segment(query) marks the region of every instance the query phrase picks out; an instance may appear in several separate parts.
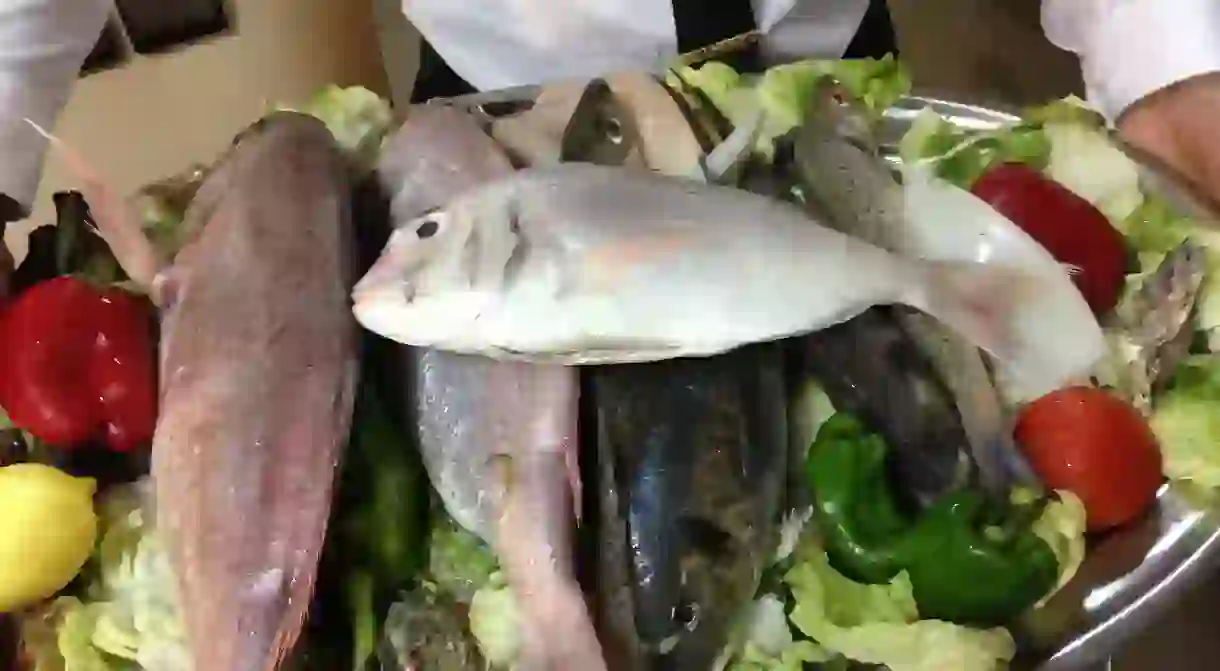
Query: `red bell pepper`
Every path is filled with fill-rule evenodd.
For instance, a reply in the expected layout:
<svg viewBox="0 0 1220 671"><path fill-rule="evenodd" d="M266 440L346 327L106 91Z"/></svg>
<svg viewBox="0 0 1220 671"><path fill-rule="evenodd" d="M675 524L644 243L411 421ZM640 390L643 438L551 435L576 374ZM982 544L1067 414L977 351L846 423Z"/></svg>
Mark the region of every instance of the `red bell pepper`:
<svg viewBox="0 0 1220 671"><path fill-rule="evenodd" d="M113 451L129 451L150 441L157 417L157 394L151 306L146 300L116 288L102 289L69 275L38 283L17 296L0 313L0 404L15 424L50 445L69 449L99 438Z"/></svg>
<svg viewBox="0 0 1220 671"><path fill-rule="evenodd" d="M1011 220L1045 248L1058 262L1075 267L1072 279L1096 315L1102 315L1115 308L1124 284L1127 265L1126 240L1093 205L1057 182L1024 165L1008 163L993 168L980 177L970 189L973 193Z"/></svg>

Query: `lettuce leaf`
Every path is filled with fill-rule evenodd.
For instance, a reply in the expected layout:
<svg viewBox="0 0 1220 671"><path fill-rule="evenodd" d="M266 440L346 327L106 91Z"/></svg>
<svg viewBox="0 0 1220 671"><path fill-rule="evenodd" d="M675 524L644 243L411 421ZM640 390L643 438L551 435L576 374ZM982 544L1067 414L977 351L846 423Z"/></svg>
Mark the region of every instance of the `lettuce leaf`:
<svg viewBox="0 0 1220 671"><path fill-rule="evenodd" d="M102 535L87 574L88 578L82 599L62 598L53 603L52 620L44 613L37 615L43 624L53 620L58 656L43 652L35 671L121 671L144 669L163 671L192 671L193 664L188 648L177 596L177 583L167 555L142 506L146 496L147 481L110 489L98 504ZM37 628L37 622L31 621L28 625Z"/></svg>
<svg viewBox="0 0 1220 671"><path fill-rule="evenodd" d="M755 153L769 160L773 157L775 141L803 123L818 84L826 77L834 79L873 116L877 118L911 90L910 74L891 54L881 59L825 60L808 60L773 66L757 77L745 77L726 64L713 61L697 67L679 66L666 78L669 84L680 89L684 86L695 87L734 127L748 124L760 109L763 116Z"/></svg>
<svg viewBox="0 0 1220 671"><path fill-rule="evenodd" d="M1032 531L1045 541L1055 555L1059 565L1059 578L1055 587L1041 601L1039 605L1043 604L1066 585L1075 575L1084 561L1086 550L1085 540L1086 522L1086 510L1081 499L1069 490L1056 490L1057 498L1048 503L1039 519L1032 525ZM1021 492L1013 491L1014 499L1021 496Z"/></svg>
<svg viewBox="0 0 1220 671"><path fill-rule="evenodd" d="M280 105L277 109L288 111L296 111L314 116L323 121L334 136L337 142L354 160L359 168L370 169L375 164L382 142L388 134L394 121L392 110L389 102L370 90L361 86L343 87L330 85L318 92L306 103L298 108Z"/></svg>
<svg viewBox="0 0 1220 671"><path fill-rule="evenodd" d="M824 551L805 549L800 560L784 577L797 603L790 614L790 621L804 634L821 646L855 661L886 666L893 671L983 671L1003 669L1015 654L1015 642L1005 629L977 630L938 620L920 620L909 577L903 572L887 584L870 585L854 582L833 569Z"/></svg>
<svg viewBox="0 0 1220 671"><path fill-rule="evenodd" d="M496 572L491 580L475 593L470 605L469 628L477 642L481 653L491 667L498 668L511 668L516 661L522 645L519 608L515 596L500 574Z"/></svg>
<svg viewBox="0 0 1220 671"><path fill-rule="evenodd" d="M1159 398L1150 421L1150 425L1160 444L1166 476L1172 479L1192 481L1206 487L1220 487L1220 414L1215 411L1220 398L1220 355L1203 355L1189 358L1180 365L1172 387Z"/></svg>
<svg viewBox="0 0 1220 671"><path fill-rule="evenodd" d="M1049 164L1052 144L1039 126L1020 124L988 132L968 131L957 127L930 109L924 109L917 116L899 144L899 155L905 163L933 163L934 175L966 190L984 173L994 165L1005 162L1019 162L1041 170Z"/></svg>

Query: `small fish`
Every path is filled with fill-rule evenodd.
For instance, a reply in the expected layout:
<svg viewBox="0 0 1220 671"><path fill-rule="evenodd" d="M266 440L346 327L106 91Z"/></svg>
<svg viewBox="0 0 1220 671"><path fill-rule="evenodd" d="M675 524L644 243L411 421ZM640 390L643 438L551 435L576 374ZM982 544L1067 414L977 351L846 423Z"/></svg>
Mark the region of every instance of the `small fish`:
<svg viewBox="0 0 1220 671"><path fill-rule="evenodd" d="M807 123L798 131L795 152L797 172L811 210L824 214L832 227L897 253L926 258L927 249L905 214L905 203L901 184L877 152L874 140L859 122L824 91L817 114L811 114ZM957 420L967 439L966 447L977 465L981 486L998 495L1016 481L1032 483L1032 474L1012 439L1008 420L1004 414L1001 400L981 351L971 342L924 314L898 308L893 314L905 335L921 349L957 407Z"/></svg>
<svg viewBox="0 0 1220 671"><path fill-rule="evenodd" d="M875 307L845 322L811 334L798 341L799 370L821 384L836 409L854 414L883 436L891 448L890 459L902 492L919 508L925 507L945 494L975 482L976 470L968 438L953 395L918 342L907 334L896 309Z"/></svg>
<svg viewBox="0 0 1220 671"><path fill-rule="evenodd" d="M1122 351L1122 370L1118 372L1123 390L1137 408L1146 415L1152 412L1151 396L1154 390L1167 383L1176 370L1178 363L1188 354L1193 333L1189 325L1206 273L1205 251L1189 240L1181 244L1165 257L1155 271L1144 280L1138 290L1128 295L1116 309L1116 324L1110 331L1115 343Z"/></svg>
<svg viewBox="0 0 1220 671"><path fill-rule="evenodd" d="M1041 332L1032 331L1039 304L1022 274L968 263L929 263L900 257L811 221L799 208L767 197L678 178L586 164L566 164L557 168L528 169L465 193L443 207L398 226L378 261L353 292L355 316L370 330L399 342L503 359L570 364L626 363L722 353L741 345L812 332L853 317L873 305L902 303L932 314L1004 360L1041 371L1063 365Z"/></svg>
<svg viewBox="0 0 1220 671"><path fill-rule="evenodd" d="M603 497L597 551L598 608L609 653L625 660L613 667L707 671L725 647L734 621L754 597L763 571L778 545L778 512L787 463L782 357L776 344L745 347L720 356L624 366L595 366L584 371L589 387L593 438L603 467L597 490L613 495Z"/></svg>
<svg viewBox="0 0 1220 671"><path fill-rule="evenodd" d="M429 477L450 515L464 527L482 536L496 551L509 582L523 604L524 668L604 670L601 650L574 573L571 543L580 486L575 442L579 389L576 371L564 367L499 361L421 348L403 348L404 374L409 382L407 415L416 419L420 449ZM410 219L486 181L514 172L509 159L466 112L450 107L415 107L391 142L391 154L383 155L379 177L397 192L391 207L396 216Z"/></svg>
<svg viewBox="0 0 1220 671"><path fill-rule="evenodd" d="M231 151L203 185L187 213L187 230L197 233L167 266L144 236L133 212L80 157L61 145L70 167L80 176L100 230L129 276L150 294L162 310L159 418L151 450L158 528L164 534L178 575L195 669L277 670L300 636L311 599L328 519L335 471L350 428L358 369L357 329L346 304L353 273L349 191L344 160L325 126L315 118L293 113L276 113Z"/></svg>

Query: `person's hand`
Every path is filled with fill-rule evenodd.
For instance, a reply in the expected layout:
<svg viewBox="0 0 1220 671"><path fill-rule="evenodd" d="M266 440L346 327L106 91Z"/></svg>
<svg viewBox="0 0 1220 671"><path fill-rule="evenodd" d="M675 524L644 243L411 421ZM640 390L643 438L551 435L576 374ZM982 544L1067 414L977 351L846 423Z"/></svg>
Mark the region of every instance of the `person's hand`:
<svg viewBox="0 0 1220 671"><path fill-rule="evenodd" d="M1191 182L1215 203L1220 203L1220 72L1194 78L1159 91L1136 103L1119 118L1118 127L1121 135L1128 143L1160 160Z"/></svg>

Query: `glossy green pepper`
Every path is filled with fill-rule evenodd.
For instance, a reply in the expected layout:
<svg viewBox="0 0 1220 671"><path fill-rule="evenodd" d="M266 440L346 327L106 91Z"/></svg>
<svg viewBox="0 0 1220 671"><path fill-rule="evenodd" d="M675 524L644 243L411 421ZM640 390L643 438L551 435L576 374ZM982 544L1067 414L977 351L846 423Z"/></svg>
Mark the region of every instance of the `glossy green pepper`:
<svg viewBox="0 0 1220 671"><path fill-rule="evenodd" d="M986 626L1006 624L1052 590L1058 578L1058 562L1051 548L1030 529L1040 513L1038 505L995 504L976 491L962 490L946 496L913 520L902 514L891 493L885 470L886 445L879 436L869 433L857 419L839 412L822 426L810 452L807 467L815 498L815 513L830 561L838 571L863 582L882 583L904 570L910 576L921 615L925 617Z"/></svg>

